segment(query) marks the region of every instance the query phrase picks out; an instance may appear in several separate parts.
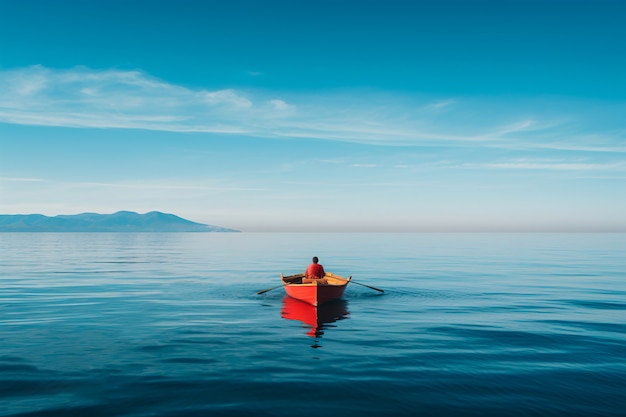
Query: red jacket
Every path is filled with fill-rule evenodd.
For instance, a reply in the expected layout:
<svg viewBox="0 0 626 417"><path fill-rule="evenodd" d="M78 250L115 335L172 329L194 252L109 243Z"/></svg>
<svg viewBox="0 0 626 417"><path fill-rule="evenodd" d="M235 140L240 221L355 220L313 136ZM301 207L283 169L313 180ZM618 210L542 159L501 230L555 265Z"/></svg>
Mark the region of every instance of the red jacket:
<svg viewBox="0 0 626 417"><path fill-rule="evenodd" d="M305 273L307 277L314 278L322 278L325 276L325 272L323 266L320 264L311 263L307 268Z"/></svg>

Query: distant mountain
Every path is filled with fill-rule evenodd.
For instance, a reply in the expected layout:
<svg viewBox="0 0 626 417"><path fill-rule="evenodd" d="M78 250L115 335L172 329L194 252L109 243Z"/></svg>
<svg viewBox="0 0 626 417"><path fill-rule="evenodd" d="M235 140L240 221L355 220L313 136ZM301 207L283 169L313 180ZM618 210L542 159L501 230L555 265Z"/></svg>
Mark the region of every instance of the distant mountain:
<svg viewBox="0 0 626 417"><path fill-rule="evenodd" d="M61 215L50 217L39 214L21 215L0 215L0 232L239 232L236 230L193 222L174 215L155 211L144 214L127 211L120 211L113 214L86 213L75 215Z"/></svg>

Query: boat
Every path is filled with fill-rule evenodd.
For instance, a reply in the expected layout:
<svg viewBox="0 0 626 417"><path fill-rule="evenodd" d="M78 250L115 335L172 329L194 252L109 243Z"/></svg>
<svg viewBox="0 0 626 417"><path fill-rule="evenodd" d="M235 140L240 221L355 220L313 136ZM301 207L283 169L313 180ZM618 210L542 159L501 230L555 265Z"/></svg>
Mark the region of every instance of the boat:
<svg viewBox="0 0 626 417"><path fill-rule="evenodd" d="M316 338L321 338L327 328L332 327L332 323L345 319L350 314L347 308L347 301L342 299L335 300L316 307L286 295L283 300L283 307L281 313L281 317L288 320L295 320L301 322L308 328L307 335Z"/></svg>
<svg viewBox="0 0 626 417"><path fill-rule="evenodd" d="M318 279L308 278L303 274L298 274L285 276L281 273L281 279L286 292L289 296L314 306L318 306L328 302L342 297L346 288L352 277L345 278L335 274L327 272L323 278Z"/></svg>

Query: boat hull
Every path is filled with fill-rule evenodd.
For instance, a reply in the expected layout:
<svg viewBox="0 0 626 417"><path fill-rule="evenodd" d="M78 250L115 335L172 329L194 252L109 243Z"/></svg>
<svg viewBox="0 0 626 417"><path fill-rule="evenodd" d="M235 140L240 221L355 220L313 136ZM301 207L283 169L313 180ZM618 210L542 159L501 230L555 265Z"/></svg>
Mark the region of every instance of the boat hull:
<svg viewBox="0 0 626 417"><path fill-rule="evenodd" d="M327 273L324 278L319 280L311 279L306 279L303 274L299 274L285 277L281 275L282 281L286 292L289 296L314 306L318 306L340 298L342 297L349 282L351 277L347 279L331 273Z"/></svg>

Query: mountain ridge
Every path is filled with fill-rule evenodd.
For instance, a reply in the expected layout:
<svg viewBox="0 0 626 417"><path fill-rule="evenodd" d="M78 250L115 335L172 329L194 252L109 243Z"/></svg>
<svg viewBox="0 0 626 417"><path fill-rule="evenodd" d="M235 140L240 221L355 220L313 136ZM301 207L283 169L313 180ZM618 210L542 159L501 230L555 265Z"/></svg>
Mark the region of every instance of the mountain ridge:
<svg viewBox="0 0 626 417"><path fill-rule="evenodd" d="M112 214L102 214L89 212L72 215L47 216L39 214L0 215L0 232L239 232L238 230L212 225L197 223L172 214L154 211L143 214L130 211L119 211Z"/></svg>

